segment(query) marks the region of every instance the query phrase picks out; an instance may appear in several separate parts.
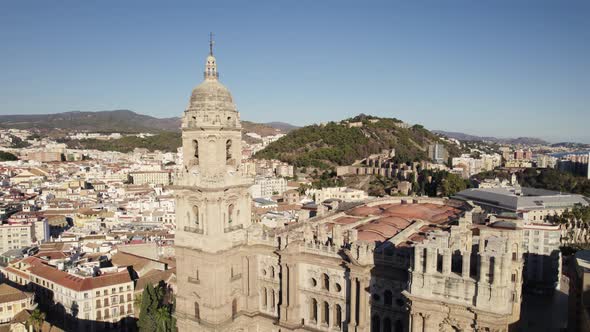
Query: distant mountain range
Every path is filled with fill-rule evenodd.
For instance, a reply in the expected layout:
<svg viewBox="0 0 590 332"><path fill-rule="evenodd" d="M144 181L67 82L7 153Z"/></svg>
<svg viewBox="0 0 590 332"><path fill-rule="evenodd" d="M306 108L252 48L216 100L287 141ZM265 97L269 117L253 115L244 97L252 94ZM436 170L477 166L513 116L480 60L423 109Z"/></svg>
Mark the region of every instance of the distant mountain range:
<svg viewBox="0 0 590 332"><path fill-rule="evenodd" d="M29 129L64 129L82 131L117 132L143 132L166 131L174 131L179 130L180 124L179 118L157 118L150 116L140 114L127 110L116 110L112 111L84 112L78 111L50 114L8 115L0 115L0 127L8 128Z"/></svg>
<svg viewBox="0 0 590 332"><path fill-rule="evenodd" d="M462 141L480 141L496 143L503 144L511 144L515 145L519 144L526 145L548 145L550 142L537 138L528 137L508 138L500 138L485 136L479 136L473 135L457 132L453 132L438 130L433 130L432 132Z"/></svg>
<svg viewBox="0 0 590 332"><path fill-rule="evenodd" d="M141 114L128 110L114 110L112 111L105 111L89 112L75 111L51 114L7 115L0 115L0 128L33 129L38 129L42 131L50 131L58 129L67 130L97 132L115 132L128 133L174 131L180 131L181 117L159 118ZM298 127L289 124L280 122L258 123L243 121L242 124L245 132L254 132L262 136L267 136L279 133L286 133Z"/></svg>

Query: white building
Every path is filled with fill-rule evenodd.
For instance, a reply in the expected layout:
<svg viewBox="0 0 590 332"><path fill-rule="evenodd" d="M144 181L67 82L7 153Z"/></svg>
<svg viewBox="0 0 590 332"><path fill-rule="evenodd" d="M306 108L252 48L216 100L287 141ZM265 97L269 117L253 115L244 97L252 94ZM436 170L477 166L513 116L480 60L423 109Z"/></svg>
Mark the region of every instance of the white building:
<svg viewBox="0 0 590 332"><path fill-rule="evenodd" d="M287 189L287 182L284 178L276 177L257 177L253 186L251 186L250 191L253 198L258 198L262 197L266 198L270 197L274 195L282 195Z"/></svg>
<svg viewBox="0 0 590 332"><path fill-rule="evenodd" d="M315 195L315 202L320 203L326 200L331 199L338 199L349 202L352 201L360 201L364 200L368 198L368 194L363 190L353 189L345 187L332 187L330 188L314 189L310 190L310 195Z"/></svg>
<svg viewBox="0 0 590 332"><path fill-rule="evenodd" d="M23 285L31 285L38 297L40 306L62 304L65 315L74 315L81 320L77 330L89 328L91 324L117 323L127 316L133 316L134 288L134 283L127 270L119 272L110 273L95 277L85 277L68 273L51 266L37 257L28 257L12 263L2 269L4 276L13 283Z"/></svg>
<svg viewBox="0 0 590 332"><path fill-rule="evenodd" d="M524 269L525 283L532 287L543 288L559 288L561 277L561 258L560 245L561 231L559 225L547 223L525 223L523 226L523 248L526 256Z"/></svg>

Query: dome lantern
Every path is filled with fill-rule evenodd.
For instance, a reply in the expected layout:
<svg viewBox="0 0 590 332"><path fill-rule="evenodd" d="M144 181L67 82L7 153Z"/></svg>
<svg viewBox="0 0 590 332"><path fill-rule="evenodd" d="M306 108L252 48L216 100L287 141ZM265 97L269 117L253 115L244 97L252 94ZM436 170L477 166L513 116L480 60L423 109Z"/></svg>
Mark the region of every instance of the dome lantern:
<svg viewBox="0 0 590 332"><path fill-rule="evenodd" d="M207 80L217 80L219 76L219 74L217 71L216 60L213 54L213 47L214 43L213 38L213 33L210 33L210 39L209 43L210 51L206 61L205 71L204 74L204 78Z"/></svg>

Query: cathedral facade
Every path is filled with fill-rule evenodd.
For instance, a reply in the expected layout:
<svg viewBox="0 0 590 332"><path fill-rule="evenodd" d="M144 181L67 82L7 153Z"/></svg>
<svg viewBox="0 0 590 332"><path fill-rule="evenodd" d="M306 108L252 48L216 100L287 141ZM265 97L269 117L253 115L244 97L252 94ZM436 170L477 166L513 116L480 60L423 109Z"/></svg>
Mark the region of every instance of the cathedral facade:
<svg viewBox="0 0 590 332"><path fill-rule="evenodd" d="M519 279L508 279L508 272L499 272L505 267L517 272L519 261L500 256L492 267L502 278L491 277L480 266L490 269L489 260L478 260L501 251L506 256L516 240L495 245L492 254L484 250L469 263L476 272L458 277L450 275L449 259L446 255L439 271L429 257L426 270L421 267L425 259L414 253L414 247L419 246L422 254L436 242L430 235L434 232L447 233L461 220L461 234L471 232L472 216L466 203L443 199L400 197L371 200L350 205L342 204L311 219L273 229L265 229L259 224L252 222L251 199L248 190L253 181L241 172L241 126L238 112L229 90L220 83L212 45L206 62L203 82L194 89L182 120L183 166L175 182L177 232L176 237L177 277L176 314L179 331L232 331L254 332L321 331L392 332L413 331L417 332L491 330L507 331L514 315L512 308L520 303L520 295L513 292L519 287ZM456 324L445 302L465 290L460 284L476 284L481 275L486 278L472 296L476 298L486 288L493 298L479 308L475 299L466 299L448 304L463 310L465 318ZM466 235L463 241L441 249L440 253L455 250L470 252L473 239ZM425 319L424 308L441 309L435 321ZM448 289L439 282L445 278L454 278L456 284ZM492 301L507 301L512 303L497 310ZM493 286L502 287L502 293L497 296ZM428 255L435 255L437 249L428 249ZM477 315L466 315L476 309Z"/></svg>

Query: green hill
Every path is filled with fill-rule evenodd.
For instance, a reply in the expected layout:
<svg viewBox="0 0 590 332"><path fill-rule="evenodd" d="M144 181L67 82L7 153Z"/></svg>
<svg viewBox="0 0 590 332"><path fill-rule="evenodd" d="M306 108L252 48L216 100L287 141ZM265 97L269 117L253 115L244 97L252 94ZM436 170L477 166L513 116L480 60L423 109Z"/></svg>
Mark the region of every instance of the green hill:
<svg viewBox="0 0 590 332"><path fill-rule="evenodd" d="M270 144L264 149L256 154L255 158L268 159L278 159L302 167L311 166L323 168L328 168L339 165L348 165L371 154L378 153L385 149L396 149L396 160L402 162L428 159L428 145L439 141L446 146L451 156L456 156L460 152L458 147L443 142L440 138L420 125L408 126L404 125L402 121L392 118L381 118L364 115L358 116L338 123L332 122L322 125L312 125L293 130L284 137ZM348 124L362 122L362 126L358 127Z"/></svg>

